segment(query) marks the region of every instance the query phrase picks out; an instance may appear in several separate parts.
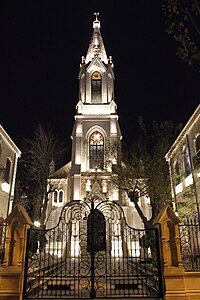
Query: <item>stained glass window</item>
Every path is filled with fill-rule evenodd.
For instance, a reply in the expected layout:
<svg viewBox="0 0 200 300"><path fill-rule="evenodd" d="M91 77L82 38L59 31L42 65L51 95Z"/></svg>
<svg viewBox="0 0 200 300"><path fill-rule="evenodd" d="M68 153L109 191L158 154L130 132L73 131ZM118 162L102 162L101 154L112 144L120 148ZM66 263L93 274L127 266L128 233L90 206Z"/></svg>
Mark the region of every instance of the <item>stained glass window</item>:
<svg viewBox="0 0 200 300"><path fill-rule="evenodd" d="M101 103L101 82L102 82L100 73L96 71L92 74L91 87L91 102L94 103Z"/></svg>
<svg viewBox="0 0 200 300"><path fill-rule="evenodd" d="M99 131L95 131L90 135L89 142L89 159L90 169L103 169L104 159L104 139L102 135Z"/></svg>

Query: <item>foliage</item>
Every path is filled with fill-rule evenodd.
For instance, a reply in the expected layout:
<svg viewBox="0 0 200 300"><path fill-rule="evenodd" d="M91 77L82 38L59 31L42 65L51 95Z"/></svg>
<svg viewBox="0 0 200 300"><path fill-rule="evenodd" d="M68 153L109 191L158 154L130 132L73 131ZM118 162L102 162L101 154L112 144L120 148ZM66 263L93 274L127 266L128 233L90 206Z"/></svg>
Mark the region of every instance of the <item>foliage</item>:
<svg viewBox="0 0 200 300"><path fill-rule="evenodd" d="M19 159L18 162L16 179L15 186L15 190L13 207L17 204L19 204L23 206L29 214L30 216L31 214L31 203L30 199L32 199L32 191L31 187L29 183L27 171L27 166L24 160L24 154L22 150L22 155ZM22 149L23 145L19 148Z"/></svg>
<svg viewBox="0 0 200 300"><path fill-rule="evenodd" d="M193 183L188 189L188 190L183 193L182 196L182 200L179 199L177 202L177 211L180 219L183 219L188 218L195 215L197 211L196 205L197 206L195 199L195 187Z"/></svg>
<svg viewBox="0 0 200 300"><path fill-rule="evenodd" d="M187 206L185 202L179 202L177 205L177 209L179 218L183 220L195 215L196 211L196 204L190 199L187 200Z"/></svg>
<svg viewBox="0 0 200 300"><path fill-rule="evenodd" d="M178 44L177 53L178 57L179 57L185 61L190 65L197 63L198 65L200 62L200 4L200 0L162 0L162 10L164 14L166 26L166 33L171 34Z"/></svg>
<svg viewBox="0 0 200 300"><path fill-rule="evenodd" d="M189 188L189 190L184 192L182 195L183 199L194 199L195 193L194 188L194 184L192 184Z"/></svg>
<svg viewBox="0 0 200 300"><path fill-rule="evenodd" d="M118 162L113 170L115 174L113 177L113 183L117 185L121 190L126 191L129 197L134 203L136 208L146 227L149 227L155 219L163 205L171 202L171 190L168 164L165 159L165 155L168 149L180 130L180 125L176 126L170 121L165 121L160 123L156 122L153 122L151 129L147 129L141 117L139 121L141 132L138 141L128 149L122 146L121 153L118 157ZM138 205L138 191L141 196L146 196L150 198L150 202L152 209L152 219L147 221L143 213Z"/></svg>
<svg viewBox="0 0 200 300"><path fill-rule="evenodd" d="M51 127L45 128L39 123L35 130L34 134L32 139L26 141L21 161L21 166L20 171L17 177L17 182L16 184L17 188L15 192L16 198L16 202L23 201L22 198L26 198L26 204L31 212L31 217L36 220L40 219L40 223L44 225L49 194L50 193L55 190L56 186L48 183L49 169L50 164L53 158L55 162L59 163L63 157L65 152L64 146L58 139L54 134ZM22 196L24 193L24 197L20 198L20 194Z"/></svg>

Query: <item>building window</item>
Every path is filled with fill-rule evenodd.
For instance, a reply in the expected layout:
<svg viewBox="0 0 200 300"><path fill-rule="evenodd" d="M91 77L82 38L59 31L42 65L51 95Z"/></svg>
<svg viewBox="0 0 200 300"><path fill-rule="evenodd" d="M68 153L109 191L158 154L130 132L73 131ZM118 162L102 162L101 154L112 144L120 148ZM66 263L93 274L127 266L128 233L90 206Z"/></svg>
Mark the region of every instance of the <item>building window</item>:
<svg viewBox="0 0 200 300"><path fill-rule="evenodd" d="M91 87L91 102L94 103L101 103L101 85L102 81L100 73L96 71L92 74Z"/></svg>
<svg viewBox="0 0 200 300"><path fill-rule="evenodd" d="M10 183L10 176L11 164L11 160L8 158L7 157L5 172L5 181L8 183Z"/></svg>
<svg viewBox="0 0 200 300"><path fill-rule="evenodd" d="M197 155L198 153L200 157L200 134L196 137L195 144L195 148Z"/></svg>
<svg viewBox="0 0 200 300"><path fill-rule="evenodd" d="M103 169L104 163L104 140L102 135L99 131L95 131L90 135L89 142L89 165L90 169Z"/></svg>
<svg viewBox="0 0 200 300"><path fill-rule="evenodd" d="M54 191L54 200L53 198L55 204L56 203L58 202L58 191Z"/></svg>
<svg viewBox="0 0 200 300"><path fill-rule="evenodd" d="M194 142L195 144L195 156L193 158L194 167L196 168L200 166L200 133L196 138Z"/></svg>
<svg viewBox="0 0 200 300"><path fill-rule="evenodd" d="M59 193L59 203L63 202L63 192L62 189Z"/></svg>
<svg viewBox="0 0 200 300"><path fill-rule="evenodd" d="M184 159L185 175L188 176L191 172L191 165L190 161L189 150L187 146L186 146L184 150Z"/></svg>
<svg viewBox="0 0 200 300"><path fill-rule="evenodd" d="M64 199L64 194L63 190L56 190L55 192L54 190L53 196L53 200L54 204L58 205L62 203Z"/></svg>
<svg viewBox="0 0 200 300"><path fill-rule="evenodd" d="M181 180L180 171L180 166L178 161L176 161L174 167L175 182L175 184L179 184Z"/></svg>

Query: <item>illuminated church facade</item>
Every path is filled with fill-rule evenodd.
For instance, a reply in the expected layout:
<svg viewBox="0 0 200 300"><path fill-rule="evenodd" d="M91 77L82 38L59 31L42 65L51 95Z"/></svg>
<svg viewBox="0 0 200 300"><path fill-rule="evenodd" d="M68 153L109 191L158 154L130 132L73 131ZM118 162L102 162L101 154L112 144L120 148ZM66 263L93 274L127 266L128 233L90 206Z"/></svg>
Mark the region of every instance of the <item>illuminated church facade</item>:
<svg viewBox="0 0 200 300"><path fill-rule="evenodd" d="M114 144L120 145L122 137L118 117L114 91L114 74L112 56L107 56L100 30L100 23L97 12L96 17L93 23L93 32L86 56L82 56L79 75L79 99L77 104L74 125L72 133L72 148L71 161L55 172L53 166L50 167L51 171L49 178L49 182L56 185L56 189L50 196L47 212L46 227L51 228L57 224L61 211L65 204L73 200L80 200L85 201L89 195L95 194L102 201L106 200L115 201L122 206L128 225L135 228L143 228L143 224L132 202L131 202L126 193L120 190L112 184L111 176L113 168L117 160L117 152L111 158L111 165L105 163L106 157L106 149L108 149ZM149 199L142 195L139 199L139 204L148 220L151 216L151 209Z"/></svg>

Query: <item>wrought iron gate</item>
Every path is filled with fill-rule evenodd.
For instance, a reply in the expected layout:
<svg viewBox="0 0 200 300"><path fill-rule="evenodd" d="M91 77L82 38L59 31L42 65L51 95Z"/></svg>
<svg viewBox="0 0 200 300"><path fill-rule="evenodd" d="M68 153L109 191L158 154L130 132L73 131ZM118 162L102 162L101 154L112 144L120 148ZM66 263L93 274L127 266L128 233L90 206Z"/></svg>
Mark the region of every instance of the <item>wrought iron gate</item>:
<svg viewBox="0 0 200 300"><path fill-rule="evenodd" d="M63 209L57 226L51 229L41 230L30 228L27 250L27 262L24 293L24 299L57 299L61 298L66 299L76 299L113 298L117 299L124 298L162 298L162 286L157 229L152 229L147 231L134 229L128 226L124 217L123 209L115 202L107 201L99 202L92 199L89 201L73 201L68 203Z"/></svg>

